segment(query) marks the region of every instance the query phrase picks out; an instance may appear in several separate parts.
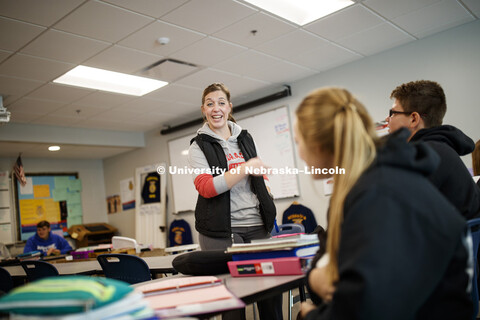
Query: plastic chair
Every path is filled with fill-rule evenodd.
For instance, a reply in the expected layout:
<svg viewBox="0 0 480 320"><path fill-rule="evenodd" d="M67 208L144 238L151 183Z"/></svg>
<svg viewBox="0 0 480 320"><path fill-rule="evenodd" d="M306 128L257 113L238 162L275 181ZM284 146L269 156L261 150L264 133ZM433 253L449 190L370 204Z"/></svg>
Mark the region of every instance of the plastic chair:
<svg viewBox="0 0 480 320"><path fill-rule="evenodd" d="M477 280L478 276L478 270L477 272L478 264L478 253L480 241L480 217L475 219L467 220L469 229L471 234L473 246L473 256L474 272L472 282L472 287L471 294L473 305L473 312L472 319L477 319L479 308L479 297Z"/></svg>
<svg viewBox="0 0 480 320"><path fill-rule="evenodd" d="M295 223L290 223L286 224L282 224L278 226L278 232L275 227L271 232L272 237L273 236L285 234L304 233L305 233L305 229L303 225Z"/></svg>
<svg viewBox="0 0 480 320"><path fill-rule="evenodd" d="M58 276L59 273L55 266L49 263L44 261L30 260L26 260L20 262L27 276L27 280L30 282L47 277L54 276Z"/></svg>
<svg viewBox="0 0 480 320"><path fill-rule="evenodd" d="M0 268L0 292L7 293L13 288L13 280L9 272L5 269L1 267Z"/></svg>
<svg viewBox="0 0 480 320"><path fill-rule="evenodd" d="M139 257L133 255L123 254L103 254L96 257L101 266L104 273L105 277L111 278L133 284L151 280L151 275L150 270L146 262Z"/></svg>

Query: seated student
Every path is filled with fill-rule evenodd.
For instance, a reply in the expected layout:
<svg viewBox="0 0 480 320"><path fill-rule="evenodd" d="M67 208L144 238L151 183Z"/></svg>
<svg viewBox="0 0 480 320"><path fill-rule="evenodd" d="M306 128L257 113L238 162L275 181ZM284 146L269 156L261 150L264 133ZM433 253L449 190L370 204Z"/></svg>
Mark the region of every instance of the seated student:
<svg viewBox="0 0 480 320"><path fill-rule="evenodd" d="M440 164L435 172L430 177L431 181L440 191L460 212L467 220L480 216L480 189L476 186L467 168L459 156L467 155L473 151L475 146L473 141L460 130L450 125L442 125L443 118L446 112L446 98L442 88L437 82L421 80L403 84L395 88L390 95L394 102L389 115L386 119L388 123L390 133L402 128L407 128L410 132L409 142L424 141L440 155Z"/></svg>
<svg viewBox="0 0 480 320"><path fill-rule="evenodd" d="M323 88L313 92L304 99L296 111L295 139L300 157L310 166L317 168L345 168L345 174L334 174L334 187L331 199L326 250L329 257L325 267L313 269L308 276L309 286L327 302L317 306L304 302L301 306L301 315L306 319L470 319L473 309L467 288L469 284L467 269L469 253L465 244L466 223L457 211L425 177L439 164L438 155L425 144L407 143L408 130L400 130L380 143L377 139L374 125L364 106L346 90L337 88ZM329 177L321 174L313 174L315 180Z"/></svg>
<svg viewBox="0 0 480 320"><path fill-rule="evenodd" d="M24 253L38 250L43 252L43 254L47 256L52 255L56 255L65 254L72 250L72 248L68 242L62 237L58 235L51 233L51 229L49 221L44 220L37 223L37 230L36 234L28 239L26 244L24 248Z"/></svg>

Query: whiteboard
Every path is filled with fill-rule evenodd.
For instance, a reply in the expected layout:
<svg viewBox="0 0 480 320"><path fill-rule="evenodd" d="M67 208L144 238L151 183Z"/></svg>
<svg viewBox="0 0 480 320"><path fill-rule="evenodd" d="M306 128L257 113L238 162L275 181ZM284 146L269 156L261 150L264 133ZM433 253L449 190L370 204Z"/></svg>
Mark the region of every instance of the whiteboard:
<svg viewBox="0 0 480 320"><path fill-rule="evenodd" d="M296 168L293 143L292 128L290 121L288 107L284 106L276 109L239 120L236 121L242 128L247 130L252 136L256 144L258 156L262 159L264 163L271 167L273 172L277 169L283 169L288 172L288 168ZM192 176L187 174L170 174L172 183L174 208L174 213L189 211L194 211L198 195L193 183ZM268 176L270 183L271 191L275 199L294 197L299 196L298 178L296 174L270 174ZM168 144L170 159L170 166L176 166L181 168L188 167L188 149L190 145L190 140L195 137L196 133L169 141Z"/></svg>

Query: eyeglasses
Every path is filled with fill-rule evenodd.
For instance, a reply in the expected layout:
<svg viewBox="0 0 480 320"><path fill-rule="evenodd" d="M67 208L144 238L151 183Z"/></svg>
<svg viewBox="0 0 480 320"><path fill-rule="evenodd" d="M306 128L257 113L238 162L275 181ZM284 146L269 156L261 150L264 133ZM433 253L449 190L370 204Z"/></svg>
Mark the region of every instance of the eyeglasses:
<svg viewBox="0 0 480 320"><path fill-rule="evenodd" d="M391 109L389 111L389 117L391 117L395 114L402 114L409 115L413 112L396 111Z"/></svg>

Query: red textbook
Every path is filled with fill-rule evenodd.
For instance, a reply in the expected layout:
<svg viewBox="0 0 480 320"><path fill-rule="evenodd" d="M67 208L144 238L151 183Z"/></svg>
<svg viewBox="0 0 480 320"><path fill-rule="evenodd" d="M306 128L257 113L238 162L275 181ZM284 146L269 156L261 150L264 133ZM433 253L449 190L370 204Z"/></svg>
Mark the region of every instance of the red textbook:
<svg viewBox="0 0 480 320"><path fill-rule="evenodd" d="M288 275L299 275L303 274L308 270L310 261L312 260L312 257L286 257L282 258L261 259L237 261L229 261L228 264L230 274L235 277L250 276L265 276Z"/></svg>

